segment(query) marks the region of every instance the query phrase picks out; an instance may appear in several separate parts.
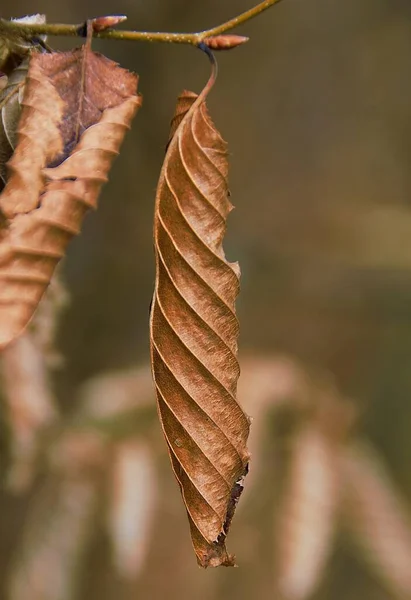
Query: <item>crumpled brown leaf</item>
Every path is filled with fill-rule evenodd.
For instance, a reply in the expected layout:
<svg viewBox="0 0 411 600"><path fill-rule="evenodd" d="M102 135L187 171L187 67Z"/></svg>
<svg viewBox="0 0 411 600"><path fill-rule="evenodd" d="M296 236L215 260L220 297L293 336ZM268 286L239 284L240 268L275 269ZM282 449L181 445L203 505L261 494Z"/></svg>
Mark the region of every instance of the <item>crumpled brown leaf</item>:
<svg viewBox="0 0 411 600"><path fill-rule="evenodd" d="M235 302L239 289L239 265L226 261L222 245L227 216L232 208L228 198L227 175L228 166L226 145L208 115L204 99L208 91L208 85L199 97L190 92L184 92L178 101L169 143L157 190L154 232L157 274L150 321L152 366L157 395L159 413L175 475L179 484L188 515L193 543L198 562L202 567L234 564L234 558L226 552L225 540L242 487L243 478L247 472L249 456L246 446L250 422L235 399L239 369L237 358L238 324L235 313Z"/></svg>
<svg viewBox="0 0 411 600"><path fill-rule="evenodd" d="M62 257L71 238L78 233L85 213L91 208L95 208L98 195L133 117L141 102L141 97L136 94L138 78L108 59L91 51L87 46L65 53L35 54L31 57L24 98L22 115L18 127L18 144L8 167L10 175L0 198L0 211L7 221L0 226L0 348L18 336L27 324L48 285L56 265Z"/></svg>

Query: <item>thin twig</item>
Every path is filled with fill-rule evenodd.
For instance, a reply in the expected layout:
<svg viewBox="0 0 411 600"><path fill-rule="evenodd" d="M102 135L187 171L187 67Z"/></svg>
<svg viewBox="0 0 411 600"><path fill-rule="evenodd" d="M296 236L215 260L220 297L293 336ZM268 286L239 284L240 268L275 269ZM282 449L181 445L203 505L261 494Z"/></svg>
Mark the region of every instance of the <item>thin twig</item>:
<svg viewBox="0 0 411 600"><path fill-rule="evenodd" d="M206 38L224 33L238 26L243 24L266 10L275 4L279 3L281 0L265 0L253 8L241 14L218 26L201 32L193 33L142 32L134 31L129 31L107 30L94 33L94 37L109 39L154 42L185 44L198 46ZM84 23L75 25L67 24L34 24L0 19L0 37L2 33L18 34L28 39L41 35L68 36L80 37L84 36Z"/></svg>

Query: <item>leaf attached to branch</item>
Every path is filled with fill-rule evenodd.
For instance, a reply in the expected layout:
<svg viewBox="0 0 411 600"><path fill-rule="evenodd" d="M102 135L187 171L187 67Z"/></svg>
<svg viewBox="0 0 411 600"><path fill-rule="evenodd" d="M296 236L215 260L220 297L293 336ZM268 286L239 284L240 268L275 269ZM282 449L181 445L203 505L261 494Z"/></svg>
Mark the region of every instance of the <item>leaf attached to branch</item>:
<svg viewBox="0 0 411 600"><path fill-rule="evenodd" d="M5 219L0 231L0 348L18 336L27 324L49 283L56 265L64 255L68 243L79 231L85 213L96 206L98 195L133 117L142 100L136 93L137 77L106 58L91 51L87 46L65 53L35 54L31 57L23 103L23 109L18 128L18 143L8 166L10 175L0 198L0 211Z"/></svg>
<svg viewBox="0 0 411 600"><path fill-rule="evenodd" d="M198 562L202 567L234 564L234 558L226 553L225 540L236 505L242 490L242 481L247 471L249 456L246 446L250 422L235 399L239 369L237 358L238 323L235 313L235 302L239 289L239 271L237 263L227 263L222 246L227 216L232 207L228 198L227 175L228 166L226 144L209 118L204 100L207 92L207 87L199 97L190 92L184 92L178 102L169 143L157 190L154 231L157 275L150 321L152 365L157 394L159 413L175 475L179 483L189 519L192 539Z"/></svg>

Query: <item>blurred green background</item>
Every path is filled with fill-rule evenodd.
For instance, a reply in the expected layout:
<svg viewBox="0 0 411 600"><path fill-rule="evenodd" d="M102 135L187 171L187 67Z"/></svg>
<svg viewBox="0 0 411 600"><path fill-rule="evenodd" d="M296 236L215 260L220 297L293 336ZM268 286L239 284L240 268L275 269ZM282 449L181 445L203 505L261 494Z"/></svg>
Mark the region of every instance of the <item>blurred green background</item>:
<svg viewBox="0 0 411 600"><path fill-rule="evenodd" d="M372 440L389 465L391 475L406 498L411 499L411 401L411 137L409 127L411 112L411 3L405 0L286 0L235 32L252 38L246 46L219 56L220 76L208 102L211 115L228 143L231 154L230 186L236 210L230 215L225 249L230 260L240 260L243 288L237 305L241 326L240 352L285 355L332 378L340 393L352 399L360 411L359 432ZM200 91L208 76L208 61L195 48L97 40L93 47L140 75L139 89L145 99L101 197L98 212L87 217L81 236L72 242L62 272L71 300L60 321L58 345L67 362L55 377L55 388L63 411L69 414L79 385L99 373L145 363L149 359L148 312L153 286L152 216L155 191L176 97L183 88ZM138 581L127 586L110 572L106 536L99 533L88 556L78 599L172 598L180 600L274 598L271 579L271 514L275 490L271 489L271 453L266 452L262 485L252 491L260 497L253 512L236 516L228 546L236 552L241 569L201 572L194 563L183 507L165 457L161 475L162 495L146 566ZM44 11L49 22L80 22L88 17L114 13L127 15L129 29L168 31L197 31L216 25L252 6L252 0L158 0L144 1L43 0L1 0L1 16L6 18ZM337 548L314 599L386 600L393 597L353 558L342 542ZM0 504L0 571L6 576L31 498L3 495ZM74 40L48 39L53 48L72 48Z"/></svg>

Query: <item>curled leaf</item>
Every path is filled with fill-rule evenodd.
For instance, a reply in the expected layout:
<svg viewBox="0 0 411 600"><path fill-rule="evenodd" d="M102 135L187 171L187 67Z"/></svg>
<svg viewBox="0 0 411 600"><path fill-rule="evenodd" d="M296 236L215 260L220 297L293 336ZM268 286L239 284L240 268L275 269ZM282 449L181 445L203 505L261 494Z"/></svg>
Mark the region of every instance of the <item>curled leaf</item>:
<svg viewBox="0 0 411 600"><path fill-rule="evenodd" d="M227 175L228 166L226 145L208 115L204 99L208 91L206 87L200 96L185 91L179 99L172 127L172 138L169 143L158 186L155 211L154 237L156 258L156 282L150 321L152 366L157 395L159 414L175 475L180 486L189 519L193 544L199 564L203 566L234 565L234 558L226 553L225 540L242 488L243 478L247 472L249 456L246 446L250 422L236 401L236 391L239 372L237 357L238 324L235 313L235 302L239 289L239 265L227 262L222 246L227 216L232 207L228 198Z"/></svg>
<svg viewBox="0 0 411 600"><path fill-rule="evenodd" d="M62 257L71 238L78 233L85 213L91 208L95 208L99 192L134 115L141 103L141 98L136 95L137 77L121 68L113 62L85 47L65 53L35 54L31 58L23 103L23 109L18 128L18 142L12 158L8 164L10 176L0 198L0 210L6 220L0 230L0 348L18 336L27 324L50 281L56 265Z"/></svg>

